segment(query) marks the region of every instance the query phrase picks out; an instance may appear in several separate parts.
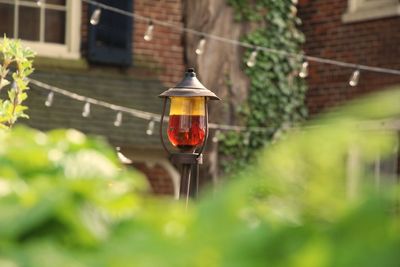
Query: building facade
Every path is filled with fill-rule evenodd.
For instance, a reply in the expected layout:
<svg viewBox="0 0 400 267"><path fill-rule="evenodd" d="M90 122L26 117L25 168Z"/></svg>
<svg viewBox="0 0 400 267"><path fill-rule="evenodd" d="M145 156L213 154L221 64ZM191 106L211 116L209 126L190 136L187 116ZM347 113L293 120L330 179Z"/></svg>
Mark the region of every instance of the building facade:
<svg viewBox="0 0 400 267"><path fill-rule="evenodd" d="M149 22L138 20L102 9L98 25L93 25L89 22L96 6L80 0L0 0L0 34L12 38L18 38L38 53L34 66L36 70L32 78L86 96L106 101L115 104L160 114L161 102L157 96L168 87L177 83L182 79L185 68L181 33L165 27L154 27L153 37L151 41L145 41L143 37ZM113 146L118 147L125 156L132 160L132 165L146 174L155 194L178 194L179 174L169 162L159 142L157 122L152 136L145 133L150 122L124 114L121 127L114 127L115 112L92 105L89 118L82 118L82 103L56 94L51 108L44 105L48 92L32 85L28 101L30 120L22 122L45 131L57 128L75 128L89 134L105 136ZM123 1L99 0L98 2L154 19L168 21L177 25L182 25L182 4L180 0L137 0Z"/></svg>
<svg viewBox="0 0 400 267"><path fill-rule="evenodd" d="M395 0L299 0L299 15L303 21L302 30L306 36L305 53L310 55L354 63L394 69L400 69L400 2ZM311 115L318 113L330 107L335 106L355 97L374 91L383 89L388 86L400 84L400 76L387 74L367 72L361 72L358 86L352 87L348 85L349 78L354 70L323 64L310 62L310 74L307 80L309 88L307 98L307 104Z"/></svg>
<svg viewBox="0 0 400 267"><path fill-rule="evenodd" d="M301 27L306 37L305 53L310 55L360 64L400 70L400 1L396 0L299 0L299 14L303 23ZM360 96L373 92L400 85L400 76L396 75L361 71L358 86L353 87L349 86L349 79L354 69L350 69L310 62L310 71L307 79L308 89L306 100L311 117L328 109ZM393 157L385 162L376 161L374 168L383 172L400 175L400 138L398 146L395 150Z"/></svg>
<svg viewBox="0 0 400 267"><path fill-rule="evenodd" d="M19 38L38 53L35 63L36 70L33 78L86 96L145 111L160 113L161 104L156 95L180 81L186 66L184 37L180 31L155 25L152 40L147 42L143 37L151 21L138 20L105 10L101 11L99 23L95 26L88 23L97 7L81 0L0 0L0 33L13 38ZM298 0L298 13L303 22L301 27L306 36L305 54L380 67L400 69L400 4L398 0ZM44 103L48 92L33 86L28 101L30 120L25 122L33 127L45 130L57 128L75 128L89 134L104 136L125 155L131 160L133 165L147 176L154 192L160 194L178 194L179 174L168 160L160 145L157 132L158 123L154 135L147 135L148 121L124 115L121 127L113 127L116 114L108 109L93 106L89 118L81 117L83 103L56 94L52 107L45 107ZM310 62L307 103L311 116L351 99L372 91L381 90L387 86L400 84L400 76L361 71L359 86L353 87L348 86L349 78L354 70ZM124 1L98 0L96 1L146 17L184 26L185 0L130 0Z"/></svg>

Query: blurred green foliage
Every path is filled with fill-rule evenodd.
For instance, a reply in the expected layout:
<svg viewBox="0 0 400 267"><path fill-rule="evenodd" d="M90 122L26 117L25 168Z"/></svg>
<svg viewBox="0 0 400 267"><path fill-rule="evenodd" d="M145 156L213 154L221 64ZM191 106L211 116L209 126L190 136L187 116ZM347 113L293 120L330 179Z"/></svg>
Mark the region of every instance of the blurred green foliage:
<svg viewBox="0 0 400 267"><path fill-rule="evenodd" d="M30 129L17 127L12 131L0 133L0 267L107 267L138 266L143 267L176 266L224 266L228 267L243 266L322 266L343 267L366 266L400 266L400 223L398 215L399 193L397 186L377 190L367 182L372 173L370 167L378 153L382 158L392 155L398 136L394 131L371 129L377 126L371 120L398 118L400 114L400 91L393 91L365 101L361 101L292 132L260 153L256 165L250 166L236 174L237 178L227 182L217 193L205 193L198 202L192 202L186 211L182 203L169 199L159 199L145 193L147 186L140 174L124 169L117 161L114 151L98 139L88 138L74 130L50 132L46 134ZM358 151L358 171L360 184L355 195L349 197L348 179L349 174L348 159L351 150Z"/></svg>

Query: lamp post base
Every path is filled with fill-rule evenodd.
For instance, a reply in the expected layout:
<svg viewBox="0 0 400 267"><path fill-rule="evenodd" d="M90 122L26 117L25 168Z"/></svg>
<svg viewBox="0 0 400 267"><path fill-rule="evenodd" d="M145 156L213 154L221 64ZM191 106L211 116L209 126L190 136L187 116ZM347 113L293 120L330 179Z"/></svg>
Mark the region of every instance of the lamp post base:
<svg viewBox="0 0 400 267"><path fill-rule="evenodd" d="M181 177L180 186L180 193L179 198L186 197L187 202L189 197L196 197L198 193L199 181L199 164L203 164L202 154L194 153L175 153L170 156L171 161L175 164L182 165ZM194 174L192 179L191 176L192 172Z"/></svg>

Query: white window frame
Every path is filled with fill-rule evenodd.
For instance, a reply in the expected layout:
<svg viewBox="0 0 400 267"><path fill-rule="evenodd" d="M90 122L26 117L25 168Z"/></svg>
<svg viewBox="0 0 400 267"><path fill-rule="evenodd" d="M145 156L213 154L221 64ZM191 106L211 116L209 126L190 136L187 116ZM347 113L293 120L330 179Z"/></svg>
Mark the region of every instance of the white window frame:
<svg viewBox="0 0 400 267"><path fill-rule="evenodd" d="M61 58L68 59L78 59L81 57L80 52L81 30L80 31L81 21L81 0L66 0L66 19L65 40L65 44L47 43L43 41L32 41L22 40L23 45L27 46L31 48L36 52L38 56L49 57ZM16 24L14 22L14 37L18 38L18 19ZM44 27L43 15L41 16L40 27ZM20 0L15 0L15 5L19 4ZM0 1L0 3L6 3L6 1ZM40 40L44 40L43 36L41 36ZM15 12L18 12L18 9L15 9ZM41 9L41 12L44 12L44 9Z"/></svg>
<svg viewBox="0 0 400 267"><path fill-rule="evenodd" d="M348 0L348 8L346 12L342 17L342 21L345 23L357 22L362 21L377 19L396 16L400 16L400 4L399 0Z"/></svg>

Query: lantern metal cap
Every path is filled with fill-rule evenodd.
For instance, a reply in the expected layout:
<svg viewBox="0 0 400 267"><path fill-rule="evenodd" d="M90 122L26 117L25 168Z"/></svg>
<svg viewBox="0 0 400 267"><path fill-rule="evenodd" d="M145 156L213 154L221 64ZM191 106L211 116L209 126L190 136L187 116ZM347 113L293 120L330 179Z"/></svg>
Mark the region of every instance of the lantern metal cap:
<svg viewBox="0 0 400 267"><path fill-rule="evenodd" d="M183 80L174 87L167 90L159 95L159 97L175 97L207 97L212 100L220 100L220 98L215 94L204 86L197 78L193 68L189 68L185 74Z"/></svg>

